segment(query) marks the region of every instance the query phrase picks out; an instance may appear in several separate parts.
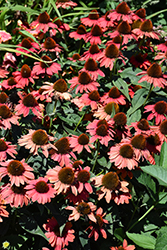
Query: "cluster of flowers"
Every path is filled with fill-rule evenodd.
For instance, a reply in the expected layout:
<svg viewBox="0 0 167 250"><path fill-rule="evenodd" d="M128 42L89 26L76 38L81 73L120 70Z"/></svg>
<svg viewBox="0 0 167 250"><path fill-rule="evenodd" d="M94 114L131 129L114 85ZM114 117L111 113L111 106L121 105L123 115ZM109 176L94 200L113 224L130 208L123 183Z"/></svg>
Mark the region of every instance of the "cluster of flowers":
<svg viewBox="0 0 167 250"><path fill-rule="evenodd" d="M100 17L97 10L92 10L88 17L81 18L79 26L75 32L70 32L70 27L57 17L52 20L47 12L41 13L36 20L29 24L19 23L20 27L16 29L20 34L23 29L30 33L30 37L25 38L18 44L16 55L9 53L5 53L0 71L1 82L0 103L0 129L5 132L0 141L0 180L4 183L0 188L1 203L0 208L0 215L7 218L10 214L6 209L5 204L17 208L37 202L41 204L49 203L60 194L62 193L67 204L66 209L71 211L67 222L61 235L57 220L53 217L48 219L47 223L43 225L50 244L55 249L62 249L75 239L72 221L78 221L81 217L90 222L90 226L85 230L90 230L89 238L94 236L95 242L99 237L99 232L103 238L107 238L106 226L109 222L104 218L106 214L102 208L89 201L89 197L93 194L100 200L104 198L108 204L113 201L117 204L128 204L131 197L126 176L133 177L131 170L139 169L140 163L144 161L148 164L155 164L154 154L159 154L163 143L166 139L167 131L167 101L160 100L150 105L146 105L141 119L128 125L126 112L130 107L129 101L119 88L113 85L107 92L102 80L109 77L111 71L119 77L119 73L123 71L128 63L133 66L144 70L136 75L142 76L137 85L127 82L130 97L132 98L138 90L143 87L139 84L145 81L149 83L152 91L156 86L165 92L167 84L167 75L162 73L161 64L166 64L167 54L167 41L156 46L151 42L160 40L160 34L154 31L151 20L145 19L146 15L145 9L140 9L132 12L126 2L122 2L113 10L108 11L104 16ZM79 131L79 135L73 134L63 135L57 139L55 135L51 133L51 126L47 132L43 126L49 118L46 113L46 105L59 100L62 104L66 102L80 112L87 106L86 114L83 118L89 122L84 130ZM57 43L57 36L65 32L72 39L79 40L90 45L89 49L81 55L76 53L69 60L79 63L85 61L84 67L71 72L75 75L71 79L63 72L59 61L64 49ZM55 168L49 168L44 175L36 177L34 170L20 154L20 147L27 149L31 156L41 155L55 163ZM104 168L101 174L95 169L96 176L91 177L94 169L82 160L82 153L97 155L104 150L112 167L109 171ZM22 52L30 55L34 53L40 55L38 63L31 58L31 64L22 64L20 59ZM17 145L13 145L11 141L6 140L11 136L13 126L19 126L22 134L18 137ZM33 117L32 121L41 127L38 129L25 129L23 118L28 117L31 113ZM137 49L134 54L129 60L125 56L129 43L136 44ZM56 1L57 8L64 8L76 6L73 1ZM1 42L5 42L13 38L7 33L1 30L0 35ZM134 250L135 246L128 246L125 239L121 249ZM155 48L159 51L154 58L148 59L148 52L155 54ZM55 82L52 82L53 76L57 78ZM8 182L6 182L5 176L8 176ZM117 66L122 65L119 71ZM112 250L120 248L111 247ZM99 47L105 42L105 46ZM35 39L31 38L32 34Z"/></svg>

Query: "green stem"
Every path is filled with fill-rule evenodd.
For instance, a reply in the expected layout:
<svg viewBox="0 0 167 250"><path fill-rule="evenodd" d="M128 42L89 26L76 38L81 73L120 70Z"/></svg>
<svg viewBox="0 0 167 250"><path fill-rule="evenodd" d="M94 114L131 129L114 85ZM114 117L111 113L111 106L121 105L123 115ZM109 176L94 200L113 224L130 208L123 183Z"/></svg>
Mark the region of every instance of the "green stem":
<svg viewBox="0 0 167 250"><path fill-rule="evenodd" d="M92 173L93 173L95 168L98 156L100 145L99 138L97 144L97 149L96 153L98 153L96 155L94 164L92 169Z"/></svg>
<svg viewBox="0 0 167 250"><path fill-rule="evenodd" d="M83 43L83 39L81 39L80 42L78 53L79 54L80 54Z"/></svg>
<svg viewBox="0 0 167 250"><path fill-rule="evenodd" d="M154 87L151 83L149 92L143 104L143 108L144 107L151 93L154 88Z"/></svg>
<svg viewBox="0 0 167 250"><path fill-rule="evenodd" d="M84 113L77 124L74 130L75 132L83 119L86 113L89 108L89 106L85 111Z"/></svg>

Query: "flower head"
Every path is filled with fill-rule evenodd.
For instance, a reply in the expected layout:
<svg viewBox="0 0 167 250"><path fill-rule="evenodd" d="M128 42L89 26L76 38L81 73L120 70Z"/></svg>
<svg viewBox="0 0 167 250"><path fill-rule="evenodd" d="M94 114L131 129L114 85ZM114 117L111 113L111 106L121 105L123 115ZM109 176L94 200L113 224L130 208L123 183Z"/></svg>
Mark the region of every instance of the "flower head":
<svg viewBox="0 0 167 250"><path fill-rule="evenodd" d="M13 154L17 154L17 151L15 149L18 147L15 145L11 145L11 142L6 141L2 138L1 140L0 138L0 162L3 161L5 161L7 159L7 155L9 155L13 158L15 158L15 155Z"/></svg>
<svg viewBox="0 0 167 250"><path fill-rule="evenodd" d="M27 64L24 64L21 69L21 71L17 71L12 73L16 81L20 86L20 88L25 88L23 87L28 86L29 82L32 82L33 84L35 83L33 78L33 74L30 68Z"/></svg>

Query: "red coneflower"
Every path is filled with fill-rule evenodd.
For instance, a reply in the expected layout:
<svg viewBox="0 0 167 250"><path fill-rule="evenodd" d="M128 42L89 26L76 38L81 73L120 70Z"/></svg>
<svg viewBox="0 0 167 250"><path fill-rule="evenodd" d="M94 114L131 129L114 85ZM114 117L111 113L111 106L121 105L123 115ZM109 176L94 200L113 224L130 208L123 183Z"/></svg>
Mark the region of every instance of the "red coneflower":
<svg viewBox="0 0 167 250"><path fill-rule="evenodd" d="M105 105L106 104L110 102L114 102L121 105L125 105L126 104L126 100L124 99L126 99L121 93L117 87L113 86L110 90L101 97L101 103L102 101Z"/></svg>
<svg viewBox="0 0 167 250"><path fill-rule="evenodd" d="M100 119L103 119L110 120L112 112L115 111L113 112L118 113L119 111L119 105L115 102L110 102L104 105L100 105L98 106L98 110L94 112L94 116Z"/></svg>
<svg viewBox="0 0 167 250"><path fill-rule="evenodd" d="M16 46L23 47L23 48L16 48L17 51L23 52L29 54L32 52L34 53L38 53L38 51L40 48L38 44L39 43L33 42L35 41L30 38L24 38L21 43L20 43ZM20 56L21 55L20 53L16 53L16 56ZM24 47L26 49L23 49Z"/></svg>
<svg viewBox="0 0 167 250"><path fill-rule="evenodd" d="M44 12L40 14L39 15L36 21L33 21L30 25L31 29L36 29L34 30L38 33L40 33L42 29L43 33L46 33L47 32L49 28L55 28L58 26L50 21L50 17L48 13L46 12Z"/></svg>
<svg viewBox="0 0 167 250"><path fill-rule="evenodd" d="M56 0L56 6L57 8L61 7L65 9L70 7L74 7L78 5L78 4L70 0Z"/></svg>
<svg viewBox="0 0 167 250"><path fill-rule="evenodd" d="M165 52L164 53L160 52L155 56L154 60L158 60L162 59L159 63L159 64L163 64L161 63L165 61L166 63L167 61L167 51Z"/></svg>
<svg viewBox="0 0 167 250"><path fill-rule="evenodd" d="M100 19L99 17L99 26L103 28L105 28L114 27L115 25L114 21L109 18L109 14L113 12L111 11L107 11L104 16L103 15Z"/></svg>
<svg viewBox="0 0 167 250"><path fill-rule="evenodd" d="M146 60L147 56L147 53L143 54L141 53L139 53L135 55L132 55L129 61L137 68L139 67L140 68L144 68L145 71L148 67L149 65L150 67L151 63L147 58Z"/></svg>
<svg viewBox="0 0 167 250"><path fill-rule="evenodd" d="M87 32L85 26L83 25L79 25L77 29L77 31L71 32L69 35L69 37L74 38L76 41L77 39L82 40L80 39L86 40L86 36Z"/></svg>
<svg viewBox="0 0 167 250"><path fill-rule="evenodd" d="M91 11L88 17L84 18L81 18L81 22L86 26L89 26L90 27L97 24L98 26L99 22L99 16L98 11L94 9L94 10Z"/></svg>
<svg viewBox="0 0 167 250"><path fill-rule="evenodd" d="M133 17L132 19L133 15L132 17L133 12L130 9L127 3L125 2L121 2L116 8L115 10L111 12L108 16L111 20L116 21L129 21L127 22L132 23Z"/></svg>
<svg viewBox="0 0 167 250"><path fill-rule="evenodd" d="M7 154L11 156L12 158L16 158L15 157L15 155L13 155L18 153L15 149L18 147L15 145L11 145L11 142L5 141L4 138L1 138L0 141L0 162L3 161L5 161L7 158Z"/></svg>
<svg viewBox="0 0 167 250"><path fill-rule="evenodd" d="M70 146L71 146L73 151L78 153L79 154L83 151L84 147L90 154L91 152L90 148L94 148L94 146L93 145L89 143L89 138L86 134L82 133L80 136L72 135L73 136L69 138Z"/></svg>
<svg viewBox="0 0 167 250"><path fill-rule="evenodd" d="M32 82L34 84L35 82L33 78L34 76L30 68L27 64L24 64L21 69L21 71L17 71L12 73L12 74L14 77L16 81L17 81L21 88L25 88L23 87L28 86L29 82Z"/></svg>
<svg viewBox="0 0 167 250"><path fill-rule="evenodd" d="M164 88L167 84L167 82L165 78L167 78L167 75L163 74L162 71L161 67L158 63L154 63L146 70L148 71L143 71L137 74L137 76L140 75L145 75L137 82L140 83L144 81L150 82L149 83L154 85L154 87L160 87Z"/></svg>
<svg viewBox="0 0 167 250"><path fill-rule="evenodd" d="M167 52L167 41L164 42L164 43L157 45L157 49L164 52Z"/></svg>
<svg viewBox="0 0 167 250"><path fill-rule="evenodd" d="M83 69L79 70L82 71L80 72L85 71L89 74L90 74L93 80L96 81L97 77L98 79L98 75L99 75L103 77L106 75L99 69L98 70L98 66L95 60L91 58L89 58L86 62Z"/></svg>
<svg viewBox="0 0 167 250"><path fill-rule="evenodd" d="M1 84L2 87L6 89L10 90L14 88L25 88L23 86L25 85L20 85L14 77L11 77L6 80L3 80L3 82Z"/></svg>
<svg viewBox="0 0 167 250"><path fill-rule="evenodd" d="M42 50L41 48L40 53L41 51L52 52L61 52L61 50L60 46L56 43L54 39L50 37L47 37L44 42L45 43L41 44ZM44 58L43 60L45 60Z"/></svg>
<svg viewBox="0 0 167 250"><path fill-rule="evenodd" d="M90 32L86 35L86 42L90 41L91 44L101 44L101 39L99 38L103 35L103 31L101 27L97 24L95 24L92 28Z"/></svg>
<svg viewBox="0 0 167 250"><path fill-rule="evenodd" d="M98 45L96 44L92 44L89 49L88 51L84 52L84 53L81 58L81 60L85 60L85 61L89 59L90 58L94 59L95 61L98 60L98 59L102 52L102 49L99 49Z"/></svg>
<svg viewBox="0 0 167 250"><path fill-rule="evenodd" d="M124 245L117 247L119 248L115 247L110 247L111 250L134 250L135 248L135 246L133 245L129 245L129 247L126 239L124 239L123 244Z"/></svg>
<svg viewBox="0 0 167 250"><path fill-rule="evenodd" d="M155 116L155 124L158 125L164 120L166 120L167 110L167 103L164 101L160 101L152 105L148 105L143 108L147 109L144 111L144 113L149 112L151 112L147 118L147 120L152 120Z"/></svg>
<svg viewBox="0 0 167 250"><path fill-rule="evenodd" d="M151 20L150 19L146 19L148 20L143 21L140 26L141 27L132 30L132 31L136 36L137 34L137 39L145 37L147 38L147 37L155 39L159 39L157 40L161 39L159 37L160 35L156 32L153 31L153 25Z"/></svg>
<svg viewBox="0 0 167 250"><path fill-rule="evenodd" d="M20 117L15 114L11 112L10 108L6 105L4 104L0 104L0 127L6 130L6 129L10 129L11 128L11 124L17 124L19 127L19 123L18 120Z"/></svg>

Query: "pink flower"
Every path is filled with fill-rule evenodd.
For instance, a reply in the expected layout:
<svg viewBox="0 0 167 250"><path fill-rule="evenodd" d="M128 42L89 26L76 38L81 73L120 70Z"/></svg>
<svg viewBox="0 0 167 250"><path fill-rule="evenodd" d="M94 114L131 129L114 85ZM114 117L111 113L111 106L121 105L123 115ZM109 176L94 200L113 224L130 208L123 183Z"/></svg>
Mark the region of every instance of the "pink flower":
<svg viewBox="0 0 167 250"><path fill-rule="evenodd" d="M40 177L36 180L30 180L25 188L27 190L29 190L26 193L29 198L34 202L36 201L40 204L44 204L52 201L50 199L55 197L55 190L52 186L52 184L48 184L48 179L46 178Z"/></svg>
<svg viewBox="0 0 167 250"><path fill-rule="evenodd" d="M86 61L90 58L94 59L95 61L99 59L98 58L101 56L102 52L102 49L99 49L98 45L94 43L94 44L91 45L88 51L84 52L84 53L81 58L80 60L84 60Z"/></svg>
<svg viewBox="0 0 167 250"><path fill-rule="evenodd" d="M133 32L136 36L137 34L137 39L145 37L147 38L147 37L155 39L158 39L159 41L159 37L160 35L159 34L153 31L153 25L150 19L145 19L147 20L144 20L141 24L139 28L133 29L132 33Z"/></svg>
<svg viewBox="0 0 167 250"><path fill-rule="evenodd" d="M57 52L59 52L57 53L61 52L60 46L56 43L54 39L50 37L47 37L42 45L41 44L42 50L41 48L40 52L42 51Z"/></svg>
<svg viewBox="0 0 167 250"><path fill-rule="evenodd" d="M38 154L38 150L40 147L42 151L46 158L48 158L49 153L48 150L50 148L52 148L56 150L55 146L50 143L49 142L49 141L53 141L55 138L48 135L45 131L41 129L35 130L30 129L28 134L27 135L23 135L22 138L18 139L18 143L20 146L24 146L26 149L30 149L30 153L33 153L34 155Z"/></svg>
<svg viewBox="0 0 167 250"><path fill-rule="evenodd" d="M38 104L37 100L35 98L32 93L26 95L25 93L18 92L18 94L21 99L19 102L19 104L15 106L16 115L23 115L23 117L25 117L29 115L30 110L31 110L33 114L40 118L42 117L43 105L44 104Z"/></svg>
<svg viewBox="0 0 167 250"><path fill-rule="evenodd" d="M88 182L90 179L90 167L86 166L88 167L85 167L83 170L80 166L80 169L76 171L75 175L77 180L79 184L79 186L77 188L78 192L80 193L85 189L90 193L94 192L93 191L91 184Z"/></svg>
<svg viewBox="0 0 167 250"><path fill-rule="evenodd" d="M23 87L28 86L29 82L32 82L34 84L35 82L33 78L33 76L32 72L30 68L27 64L24 64L21 69L21 71L17 71L12 73L15 79L18 83L20 86L20 88L25 88Z"/></svg>
<svg viewBox="0 0 167 250"><path fill-rule="evenodd" d="M65 9L70 7L74 8L73 7L77 6L77 3L74 2L70 0L57 0L56 3L56 7L59 8L61 7Z"/></svg>
<svg viewBox="0 0 167 250"><path fill-rule="evenodd" d="M91 232L88 236L88 238L92 238L90 237L94 236L94 240L97 241L99 237L99 231L100 233L105 240L107 238L107 234L104 228L106 223L107 225L109 222L105 219L102 218L107 214L105 213L103 213L103 210L100 206L96 212L95 217L97 221L96 223L89 222L92 224L85 230L89 230L88 229L92 230Z"/></svg>
<svg viewBox="0 0 167 250"><path fill-rule="evenodd" d="M59 194L63 192L66 192L69 187L73 184L75 176L74 175L74 171L72 167L64 167L56 166L56 167L47 171L46 176L50 181L50 182L54 184L54 189L56 190L56 194ZM73 193L77 194L77 190L75 186L73 186L74 188Z"/></svg>
<svg viewBox="0 0 167 250"><path fill-rule="evenodd" d="M113 121L106 121L105 119L103 120L99 120L95 119L95 120L87 125L87 132L90 133L91 137L90 141L91 143L94 142L98 139L101 144L106 146L107 148L109 140L113 140L114 133L113 128Z"/></svg>
<svg viewBox="0 0 167 250"><path fill-rule="evenodd" d="M77 95L78 92L83 93L84 90L85 92L97 90L97 87L101 86L100 85L99 83L94 81L95 80L92 80L89 74L85 71L82 72L78 74L80 75L77 77L73 77L71 80L67 81L71 84L70 88L73 89L77 86L76 90L75 91Z"/></svg>
<svg viewBox="0 0 167 250"><path fill-rule="evenodd" d="M129 143L127 143L127 141L123 139L119 144L116 144L116 146L112 146L110 149L110 152L108 153L110 161L111 162L113 162L118 169L122 169L127 167L129 170L136 169L134 168L138 166L138 163L134 153L134 150L131 144Z"/></svg>
<svg viewBox="0 0 167 250"><path fill-rule="evenodd" d="M11 142L5 141L3 137L1 140L0 138L0 162L2 161L6 161L7 157L7 154L11 156L13 158L15 158L15 155L13 154L17 154L17 151L15 149L18 147L15 145L11 145Z"/></svg>
<svg viewBox="0 0 167 250"><path fill-rule="evenodd" d="M34 179L34 174L32 173L33 169L27 163L26 164L24 159L20 160L22 161L14 160L8 160L5 162L1 162L0 165L4 167L2 167L0 168L1 172L0 173L0 178L2 178L7 175L9 176L11 183L11 185L15 185L14 184L18 187L22 184L23 185L33 179Z"/></svg>
<svg viewBox="0 0 167 250"><path fill-rule="evenodd" d="M102 103L107 104L111 102L114 102L121 105L125 105L126 103L125 97L123 96L117 87L113 86L110 90L101 97L101 102L104 102Z"/></svg>
<svg viewBox="0 0 167 250"><path fill-rule="evenodd" d="M72 135L73 136L69 138L70 146L74 149L72 149L75 153L75 151L79 154L83 151L84 147L87 151L87 152L91 153L91 152L90 148L94 148L94 146L93 145L89 143L89 138L86 134L82 133L80 136Z"/></svg>
<svg viewBox="0 0 167 250"><path fill-rule="evenodd" d="M41 88L42 91L43 89L43 95L48 95L49 97L53 97L53 96L57 99L61 99L70 100L71 96L72 95L68 93L68 89L67 84L65 80L61 78L62 79L60 79L53 83L45 82L44 81L44 85Z"/></svg>
<svg viewBox="0 0 167 250"><path fill-rule="evenodd" d="M8 71L3 67L0 66L0 77L2 78L6 78L7 76L8 73L9 75L9 71Z"/></svg>
<svg viewBox="0 0 167 250"><path fill-rule="evenodd" d="M167 52L167 41L164 41L166 42L158 45L157 44L157 49L164 52Z"/></svg>
<svg viewBox="0 0 167 250"><path fill-rule="evenodd" d="M97 24L98 26L99 22L99 16L98 11L94 9L94 10L91 11L88 17L84 18L81 18L81 22L86 26L89 26L90 27Z"/></svg>
<svg viewBox="0 0 167 250"><path fill-rule="evenodd" d="M24 203L27 206L30 200L27 195L26 192L25 187L26 186L21 184L19 187L15 185L16 184L10 185L9 183L6 185L2 186L1 194L3 198L4 199L6 204L10 204L11 207L15 207L17 208L20 207L18 206L23 207Z"/></svg>
<svg viewBox="0 0 167 250"><path fill-rule="evenodd" d="M135 39L136 41L136 37L133 33L131 29L131 27L128 21L122 21L117 27L116 31L112 32L113 33L109 33L107 34L111 37L109 38L113 38L120 35L124 38L123 39L122 44L126 44L130 41L128 40L132 40Z"/></svg>
<svg viewBox="0 0 167 250"><path fill-rule="evenodd" d="M2 198L0 193L0 222L2 222L3 221L1 216L5 217L9 217L9 214L6 210L6 206L4 204L5 202Z"/></svg>
<svg viewBox="0 0 167 250"><path fill-rule="evenodd" d="M94 112L94 116L102 120L102 119L106 119L107 121L111 119L111 115L113 111L114 108L114 112L117 113L119 112L119 105L115 102L110 102L104 105L100 105L98 106L98 110Z"/></svg>
<svg viewBox="0 0 167 250"><path fill-rule="evenodd" d="M12 39L11 35L7 32L3 30L0 30L0 43L5 42Z"/></svg>
<svg viewBox="0 0 167 250"><path fill-rule="evenodd" d="M52 59L46 55L45 55L40 58L43 60L43 61L37 62L34 63L35 65L32 70L32 74L36 76L41 76L42 78L46 76L46 75L51 76L54 74L58 74L58 71L62 70L61 69L61 68L60 64L53 62L52 63ZM46 62L42 62L44 61L45 61Z"/></svg>
<svg viewBox="0 0 167 250"><path fill-rule="evenodd" d="M79 25L77 29L77 31L71 32L69 35L69 37L74 38L76 41L77 39L82 40L80 39L86 40L86 36L87 32L85 26L83 25Z"/></svg>
<svg viewBox="0 0 167 250"><path fill-rule="evenodd" d="M14 88L22 88L24 87L19 84L21 83L18 83L16 79L13 77L8 78L7 80L3 80L3 82L1 84L3 88L10 90Z"/></svg>
<svg viewBox="0 0 167 250"><path fill-rule="evenodd" d="M19 125L18 118L19 120L19 116L16 115L12 113L10 109L7 105L3 104L0 104L0 127L4 128L6 131L6 129L10 129L11 128L11 124L15 124Z"/></svg>
<svg viewBox="0 0 167 250"><path fill-rule="evenodd" d="M139 53L135 55L132 55L129 61L137 68L139 67L140 68L144 68L144 70L147 70L148 66L152 65L151 64L149 60L145 58L147 58L147 53L143 54Z"/></svg>
<svg viewBox="0 0 167 250"><path fill-rule="evenodd" d="M119 21L123 20L124 21L129 21L127 22L132 23L132 13L133 13L130 9L127 3L125 2L121 2L116 8L113 12L112 10L111 12L108 16L111 20L115 21Z"/></svg>
<svg viewBox="0 0 167 250"><path fill-rule="evenodd" d="M144 111L144 113L149 112L151 112L147 118L147 120L152 120L155 116L155 124L158 125L164 120L166 120L167 110L167 103L164 101L161 101L157 102L158 103L152 105L148 105L143 108L147 109Z"/></svg>
<svg viewBox="0 0 167 250"><path fill-rule="evenodd" d="M24 48L16 48L17 51L23 52L29 54L32 52L34 53L38 53L38 52L40 48L38 44L39 43L33 42L35 41L30 38L24 38L21 43L20 43L16 46L22 47ZM18 56L22 55L20 53L16 53L17 57Z"/></svg>
<svg viewBox="0 0 167 250"><path fill-rule="evenodd" d="M110 247L111 250L120 250L118 249L127 250L134 250L135 248L135 246L133 245L129 245L128 247L128 244L126 240L127 239L124 239L123 244L123 246L119 246L118 248L116 247Z"/></svg>
<svg viewBox="0 0 167 250"><path fill-rule="evenodd" d="M167 51L163 53L161 52L160 52L155 56L154 60L158 60L162 59L159 63L159 64L163 64L161 63L165 61L167 62Z"/></svg>
<svg viewBox="0 0 167 250"><path fill-rule="evenodd" d="M64 249L65 246L68 246L69 242L73 242L75 238L74 234L74 230L70 228L72 228L72 224L71 222L67 222L62 232L60 231L60 227L57 221L53 216L51 219L48 219L46 224L43 224L44 229L48 232L45 233L46 237L49 239L49 243L53 248L54 246L54 250L59 250Z"/></svg>
<svg viewBox="0 0 167 250"><path fill-rule="evenodd" d="M94 25L91 30L86 36L86 40L85 42L91 41L89 42L92 44L101 44L101 40L100 37L103 36L103 31L101 27L97 24L94 24Z"/></svg>
<svg viewBox="0 0 167 250"><path fill-rule="evenodd" d="M144 119L139 120L141 121L130 123L132 124L128 127L132 127L134 128L136 132L135 131L135 135L137 134L141 134L148 135L152 133L151 127L150 126L147 120L143 118Z"/></svg>
<svg viewBox="0 0 167 250"><path fill-rule="evenodd" d="M10 68L8 67L16 68L16 60L15 56L11 53L7 53L9 52L5 53L3 61L2 66L3 67L6 69Z"/></svg>
<svg viewBox="0 0 167 250"><path fill-rule="evenodd" d="M33 30L34 28L36 32L39 33L40 33L42 29L43 33L46 33L47 32L49 28L55 28L57 27L56 24L55 24L50 21L50 17L48 13L46 12L44 12L40 14L39 15L36 21L33 21L30 25Z"/></svg>
<svg viewBox="0 0 167 250"><path fill-rule="evenodd" d="M106 75L99 69L98 70L98 66L95 60L91 58L89 58L86 62L83 69L80 70L80 72L84 71L91 75L92 78L95 82L98 77L98 75L99 75L103 77Z"/></svg>
<svg viewBox="0 0 167 250"><path fill-rule="evenodd" d="M63 137L61 138L57 141L54 143L55 148L56 146L56 151L55 149L51 149L50 151L51 157L54 161L58 161L61 167L63 167L65 165L69 165L70 161L70 159L72 156L75 160L76 158L75 154L71 151L71 148L69 142L69 137Z"/></svg>
<svg viewBox="0 0 167 250"><path fill-rule="evenodd" d="M127 203L129 203L129 199L131 199L131 195L129 194L129 190L126 186L128 185L128 182L124 181L120 181L118 175L114 172L108 172L108 173L104 175L100 175L96 177L91 178L91 180L95 186L96 187L101 187L100 190L97 191L98 196L98 200L100 200L104 197L105 198L107 203L110 203L111 200L115 200L114 201L117 205Z"/></svg>
<svg viewBox="0 0 167 250"><path fill-rule="evenodd" d="M114 21L109 18L109 14L113 12L110 10L106 12L105 15L100 18L99 19L99 26L103 28L114 27L115 23L114 25Z"/></svg>
<svg viewBox="0 0 167 250"><path fill-rule="evenodd" d="M154 87L160 87L164 88L167 84L167 82L165 78L167 78L167 75L164 75L162 72L162 70L159 64L155 63L154 63L146 70L148 71L143 71L137 74L137 76L140 75L144 75L138 82L140 83L144 81L150 82L149 83L154 85Z"/></svg>
<svg viewBox="0 0 167 250"><path fill-rule="evenodd" d="M83 216L96 223L96 221L97 221L93 212L96 210L96 206L91 202L85 203L87 202L81 201L83 202L78 202L75 207L69 206L66 207L67 210L72 210L72 212L69 216L68 220L70 221L72 220L76 221L81 217L79 216Z"/></svg>

